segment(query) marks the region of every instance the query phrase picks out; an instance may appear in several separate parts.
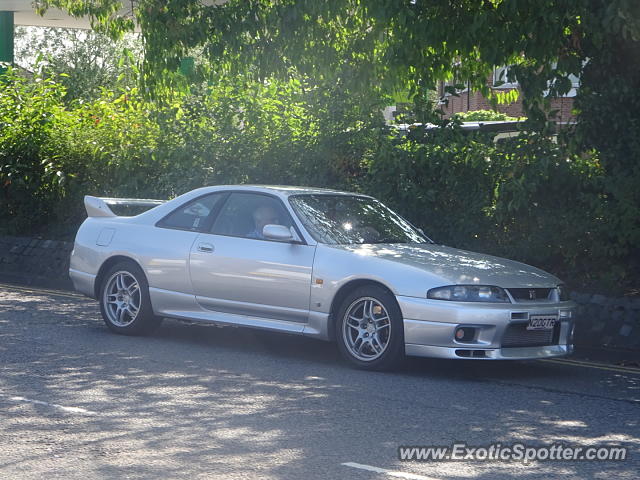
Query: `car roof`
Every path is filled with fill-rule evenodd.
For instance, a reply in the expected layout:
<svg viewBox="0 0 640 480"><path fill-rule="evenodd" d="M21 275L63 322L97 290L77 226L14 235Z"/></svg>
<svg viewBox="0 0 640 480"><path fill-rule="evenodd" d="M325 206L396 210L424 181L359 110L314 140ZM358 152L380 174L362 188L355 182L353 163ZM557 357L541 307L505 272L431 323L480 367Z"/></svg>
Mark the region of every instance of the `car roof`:
<svg viewBox="0 0 640 480"><path fill-rule="evenodd" d="M303 194L324 194L337 195L369 197L365 195L336 190L313 187L269 185L251 185L243 184L241 185L220 185L197 188L172 199L139 215L132 217L118 217L121 221L137 223L155 223L176 208L185 203L204 195L216 192L225 192L242 191L271 194L278 196L284 200L289 196Z"/></svg>

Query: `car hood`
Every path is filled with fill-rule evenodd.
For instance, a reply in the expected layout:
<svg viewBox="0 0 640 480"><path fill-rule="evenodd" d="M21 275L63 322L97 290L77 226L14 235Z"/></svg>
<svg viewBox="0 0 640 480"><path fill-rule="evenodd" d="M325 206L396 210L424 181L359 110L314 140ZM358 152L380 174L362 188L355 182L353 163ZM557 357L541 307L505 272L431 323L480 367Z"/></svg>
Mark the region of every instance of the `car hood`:
<svg viewBox="0 0 640 480"><path fill-rule="evenodd" d="M425 271L432 275L441 279L444 284L471 284L492 285L507 288L530 288L552 287L560 283L558 278L540 269L518 262L485 254L467 251L445 246L433 244L365 244L363 245L337 245L333 247L346 250L358 255L399 263Z"/></svg>

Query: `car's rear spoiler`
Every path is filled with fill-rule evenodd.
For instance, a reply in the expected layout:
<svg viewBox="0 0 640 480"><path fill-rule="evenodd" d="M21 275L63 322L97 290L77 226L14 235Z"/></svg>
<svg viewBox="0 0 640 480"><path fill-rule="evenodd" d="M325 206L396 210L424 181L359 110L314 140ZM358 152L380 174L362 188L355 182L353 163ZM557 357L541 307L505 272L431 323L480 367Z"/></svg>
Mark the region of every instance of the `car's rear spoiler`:
<svg viewBox="0 0 640 480"><path fill-rule="evenodd" d="M97 197L86 195L84 198L84 204L89 217L116 217L117 215L110 209L109 205L124 206L141 206L154 207L162 204L166 202L165 200L145 199L110 198L106 197Z"/></svg>

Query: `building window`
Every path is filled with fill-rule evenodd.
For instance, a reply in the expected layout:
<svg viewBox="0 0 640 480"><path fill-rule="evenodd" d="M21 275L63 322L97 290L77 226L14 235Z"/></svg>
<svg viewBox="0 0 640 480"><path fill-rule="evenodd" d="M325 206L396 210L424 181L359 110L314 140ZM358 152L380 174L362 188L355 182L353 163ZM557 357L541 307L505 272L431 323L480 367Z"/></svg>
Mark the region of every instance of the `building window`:
<svg viewBox="0 0 640 480"><path fill-rule="evenodd" d="M518 82L513 71L512 70L511 66L504 66L500 67L494 68L492 86L495 88L518 88Z"/></svg>

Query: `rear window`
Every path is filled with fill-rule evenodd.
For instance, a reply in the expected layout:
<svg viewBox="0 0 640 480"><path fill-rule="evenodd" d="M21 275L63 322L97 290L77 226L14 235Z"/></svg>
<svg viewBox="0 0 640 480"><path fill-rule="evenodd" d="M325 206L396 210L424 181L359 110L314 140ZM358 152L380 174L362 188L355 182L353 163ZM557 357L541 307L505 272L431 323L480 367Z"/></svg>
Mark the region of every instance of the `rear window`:
<svg viewBox="0 0 640 480"><path fill-rule="evenodd" d="M191 201L175 210L161 221L158 226L166 228L172 228L197 231L201 228L205 220L211 213L216 205L223 197L223 193L219 192L201 197Z"/></svg>

